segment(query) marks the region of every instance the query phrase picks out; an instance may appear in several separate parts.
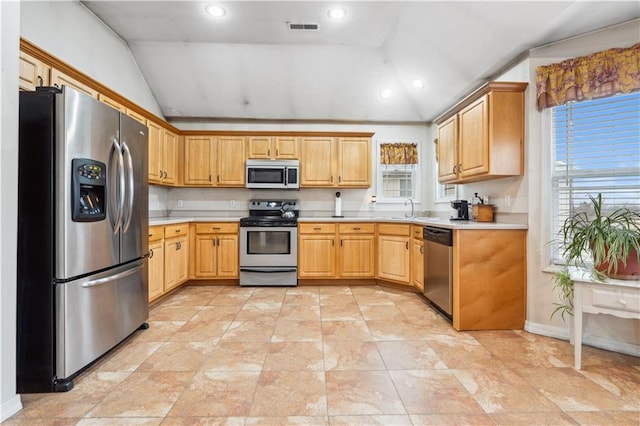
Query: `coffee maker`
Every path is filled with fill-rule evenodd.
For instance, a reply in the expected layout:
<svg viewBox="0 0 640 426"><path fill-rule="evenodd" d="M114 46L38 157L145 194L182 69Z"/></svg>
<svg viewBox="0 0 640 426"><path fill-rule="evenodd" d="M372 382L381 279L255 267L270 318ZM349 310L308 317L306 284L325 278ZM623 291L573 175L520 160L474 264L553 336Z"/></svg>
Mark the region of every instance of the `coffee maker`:
<svg viewBox="0 0 640 426"><path fill-rule="evenodd" d="M455 211L455 218L453 215L449 220L460 220L469 221L469 213L468 202L465 200L456 200L451 202L451 206Z"/></svg>

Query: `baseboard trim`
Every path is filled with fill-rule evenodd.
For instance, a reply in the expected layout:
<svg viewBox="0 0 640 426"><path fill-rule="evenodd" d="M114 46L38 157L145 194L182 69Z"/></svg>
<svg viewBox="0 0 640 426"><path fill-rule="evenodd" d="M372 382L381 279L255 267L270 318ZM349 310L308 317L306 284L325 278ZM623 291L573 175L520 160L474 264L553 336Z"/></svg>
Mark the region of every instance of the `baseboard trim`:
<svg viewBox="0 0 640 426"><path fill-rule="evenodd" d="M583 344L594 347L637 357L640 357L640 345L632 343L618 341L600 336L595 336L588 333L583 333ZM570 340L570 332L568 327L556 327L525 321L525 330L532 333L565 340Z"/></svg>
<svg viewBox="0 0 640 426"><path fill-rule="evenodd" d="M4 402L0 406L0 423L8 419L14 415L22 409L21 399L19 395L15 395L12 398Z"/></svg>

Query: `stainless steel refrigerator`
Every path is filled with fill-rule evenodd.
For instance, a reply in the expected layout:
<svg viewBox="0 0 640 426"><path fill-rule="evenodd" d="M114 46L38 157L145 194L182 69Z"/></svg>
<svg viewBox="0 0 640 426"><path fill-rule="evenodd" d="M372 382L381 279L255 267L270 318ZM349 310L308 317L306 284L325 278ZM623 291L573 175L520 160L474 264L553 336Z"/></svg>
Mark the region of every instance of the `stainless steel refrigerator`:
<svg viewBox="0 0 640 426"><path fill-rule="evenodd" d="M100 102L65 85L62 89L40 88L35 92L20 92L19 119L18 241L17 252L17 393L67 391L73 387L73 378L88 366L138 329L147 327L148 307L147 259L148 255L148 196L147 175L148 139L146 126Z"/></svg>

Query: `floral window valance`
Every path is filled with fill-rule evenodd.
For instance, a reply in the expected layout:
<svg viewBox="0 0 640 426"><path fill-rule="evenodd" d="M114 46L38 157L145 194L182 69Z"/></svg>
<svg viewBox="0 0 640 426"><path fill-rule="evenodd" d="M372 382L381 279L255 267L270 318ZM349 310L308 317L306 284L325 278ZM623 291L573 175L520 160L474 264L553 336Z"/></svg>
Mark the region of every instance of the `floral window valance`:
<svg viewBox="0 0 640 426"><path fill-rule="evenodd" d="M613 48L586 56L569 59L561 62L537 68L536 89L537 104L539 109L561 105L571 101L579 101L613 95L619 93L629 93L640 89L640 42L628 48Z"/></svg>
<svg viewBox="0 0 640 426"><path fill-rule="evenodd" d="M382 143L380 146L380 164L418 164L418 158L417 143Z"/></svg>

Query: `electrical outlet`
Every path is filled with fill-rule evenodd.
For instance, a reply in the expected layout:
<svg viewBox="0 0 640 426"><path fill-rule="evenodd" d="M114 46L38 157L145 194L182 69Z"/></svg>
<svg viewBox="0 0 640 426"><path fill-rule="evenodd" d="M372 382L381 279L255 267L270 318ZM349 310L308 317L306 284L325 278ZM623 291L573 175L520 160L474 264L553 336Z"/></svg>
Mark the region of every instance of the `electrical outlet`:
<svg viewBox="0 0 640 426"><path fill-rule="evenodd" d="M182 200L177 200L177 207L179 208L183 208L184 206L184 201Z"/></svg>
<svg viewBox="0 0 640 426"><path fill-rule="evenodd" d="M231 200L229 201L229 205L232 209L233 208L236 206L236 200Z"/></svg>
<svg viewBox="0 0 640 426"><path fill-rule="evenodd" d="M511 200L510 195L505 195L504 202L505 206L507 207L511 206Z"/></svg>

